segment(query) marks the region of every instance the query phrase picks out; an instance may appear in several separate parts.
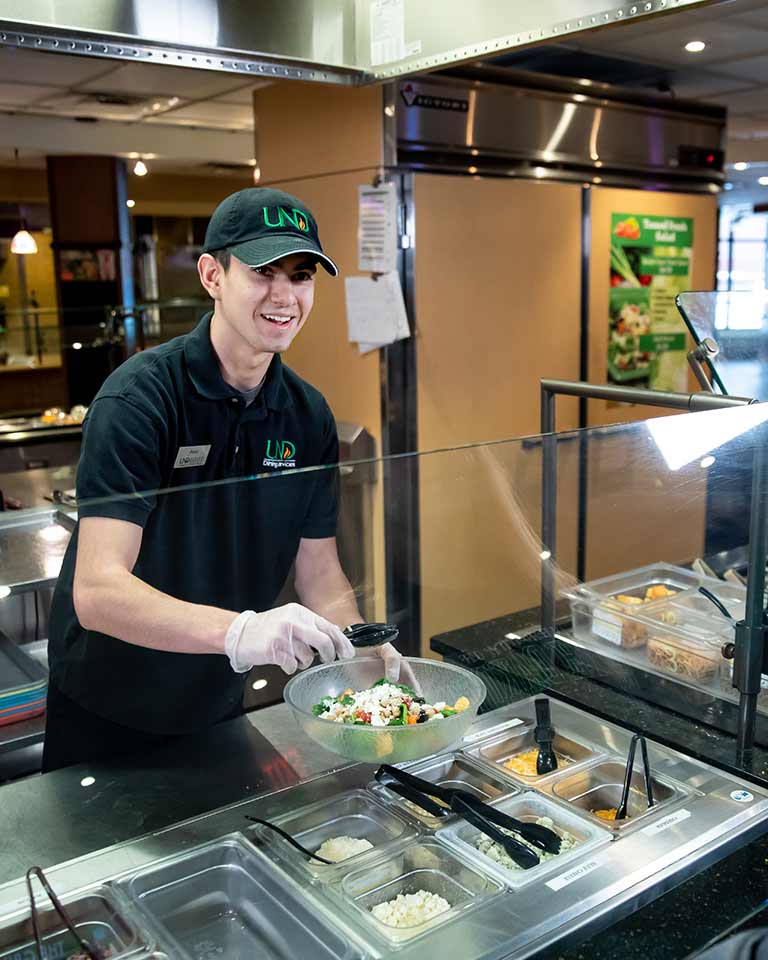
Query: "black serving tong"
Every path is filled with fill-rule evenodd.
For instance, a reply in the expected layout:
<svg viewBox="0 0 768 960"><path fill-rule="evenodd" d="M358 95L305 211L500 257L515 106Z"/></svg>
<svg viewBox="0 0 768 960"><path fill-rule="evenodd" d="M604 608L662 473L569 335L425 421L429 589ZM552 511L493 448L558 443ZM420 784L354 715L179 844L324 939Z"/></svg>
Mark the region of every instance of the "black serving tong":
<svg viewBox="0 0 768 960"><path fill-rule="evenodd" d="M432 801L433 808L441 812L435 815L443 817L453 811L500 844L519 865L526 869L539 864L539 859L535 852L496 828L501 827L519 835L528 843L542 851L556 854L560 853L561 839L557 833L538 824L526 823L510 816L483 801L468 791L458 788L447 788L422 779L390 765L382 765L375 774L375 779L392 790L416 803L424 809L429 809L424 800L434 797L450 806L450 812Z"/></svg>
<svg viewBox="0 0 768 960"><path fill-rule="evenodd" d="M373 622L375 623L362 623L352 624L344 628L343 632L348 637L355 648L374 647L393 642L399 637L399 628L392 624Z"/></svg>
<svg viewBox="0 0 768 960"><path fill-rule="evenodd" d="M82 951L92 960L102 960L102 954L90 945L78 932L68 913L57 897L40 867L34 865L26 872L26 880L36 952L38 960L45 960L46 953L43 946L40 930L36 903L32 883L32 878L37 877L49 898L56 912L76 941Z"/></svg>
<svg viewBox="0 0 768 960"><path fill-rule="evenodd" d="M248 815L245 815L245 819L268 828L276 833L284 839L297 850L303 854L310 860L314 860L326 865L333 865L333 861L327 859L319 856L301 845L297 840L288 833L269 821Z"/></svg>
<svg viewBox="0 0 768 960"><path fill-rule="evenodd" d="M652 789L652 777L648 757L646 741L644 735L636 734L632 737L628 756L621 799L615 817L616 821L627 819L627 810L637 744L640 743L643 766L643 774L648 808L655 805Z"/></svg>
<svg viewBox="0 0 768 960"><path fill-rule="evenodd" d="M555 734L551 721L549 698L537 698L535 702L537 724L534 731L534 738L539 748L536 763L536 771L539 776L550 773L558 768L558 762L552 746Z"/></svg>
<svg viewBox="0 0 768 960"><path fill-rule="evenodd" d="M701 586L699 588L699 592L712 602L725 617L730 620L733 619L731 614L725 606L716 595L711 592L708 588Z"/></svg>

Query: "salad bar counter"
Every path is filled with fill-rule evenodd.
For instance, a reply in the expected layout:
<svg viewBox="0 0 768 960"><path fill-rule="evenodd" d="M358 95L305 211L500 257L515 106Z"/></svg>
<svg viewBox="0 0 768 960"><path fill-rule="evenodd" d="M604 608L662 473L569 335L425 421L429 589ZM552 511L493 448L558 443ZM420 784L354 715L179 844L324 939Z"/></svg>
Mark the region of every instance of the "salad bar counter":
<svg viewBox="0 0 768 960"><path fill-rule="evenodd" d="M549 701L555 769L541 775L524 760L539 742L535 702L532 697L480 716L450 750L396 768L356 763L288 787L237 802L207 814L47 869L48 878L73 917L76 928L103 957L240 958L358 958L443 956L472 960L528 957L586 927L614 921L767 829L768 792L654 741L647 740L647 765L625 766L637 740L629 730L553 699ZM0 885L0 959L35 957L26 886L22 878ZM79 957L77 942L50 909L40 910L46 957ZM249 816L270 821L308 851L306 855L264 824L252 825ZM504 819L513 826L494 835L487 823Z"/></svg>

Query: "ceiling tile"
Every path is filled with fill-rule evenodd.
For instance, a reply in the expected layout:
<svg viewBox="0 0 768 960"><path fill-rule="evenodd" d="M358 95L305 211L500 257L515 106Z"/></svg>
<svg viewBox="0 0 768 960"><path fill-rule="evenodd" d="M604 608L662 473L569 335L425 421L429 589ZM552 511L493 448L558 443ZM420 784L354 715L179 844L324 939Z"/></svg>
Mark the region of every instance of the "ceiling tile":
<svg viewBox="0 0 768 960"><path fill-rule="evenodd" d="M768 30L736 25L727 19L706 21L698 25L694 31L688 26L672 25L677 23L677 14L663 30L657 28L652 34L632 38L630 34L615 33L609 47L605 44L598 47L586 41L581 48L605 53L607 48L617 54L645 62L675 67L692 67L699 69L709 64L714 64L768 51ZM702 40L708 44L707 49L698 54L687 53L683 47L689 40Z"/></svg>
<svg viewBox="0 0 768 960"><path fill-rule="evenodd" d="M762 114L768 110L768 101L765 91L762 87L754 87L749 90L708 98L715 103L720 103L728 108L729 116L737 116L749 114Z"/></svg>
<svg viewBox="0 0 768 960"><path fill-rule="evenodd" d="M253 99L253 91L270 85L274 81L268 80L264 80L256 83L250 83L246 86L238 90L226 93L216 97L217 102L234 103L252 105Z"/></svg>
<svg viewBox="0 0 768 960"><path fill-rule="evenodd" d="M237 89L243 85L242 77L191 68L167 67L143 63L129 63L118 66L110 76L103 81L97 80L79 85L80 89L130 93L151 96L178 96L188 100L222 95L228 91Z"/></svg>
<svg viewBox="0 0 768 960"><path fill-rule="evenodd" d="M712 71L701 71L677 70L672 77L671 84L676 96L681 98L704 99L754 87L744 79L728 76Z"/></svg>
<svg viewBox="0 0 768 960"><path fill-rule="evenodd" d="M10 82L17 81L21 78L32 78L40 84L64 87L83 82L90 78L112 72L114 68L114 62L88 57L79 57L71 55L44 53L37 51L6 47L1 47L0 52L0 82Z"/></svg>
<svg viewBox="0 0 768 960"><path fill-rule="evenodd" d="M729 62L717 65L717 73L741 78L754 84L768 84L768 52L758 56L735 59Z"/></svg>
<svg viewBox="0 0 768 960"><path fill-rule="evenodd" d="M23 107L34 103L48 97L57 95L61 93L61 89L56 87L27 84L0 82L0 105L15 105Z"/></svg>
<svg viewBox="0 0 768 960"><path fill-rule="evenodd" d="M204 101L170 111L156 117L148 117L147 122L201 126L229 129L252 129L254 125L253 109L248 105L239 105L210 101Z"/></svg>

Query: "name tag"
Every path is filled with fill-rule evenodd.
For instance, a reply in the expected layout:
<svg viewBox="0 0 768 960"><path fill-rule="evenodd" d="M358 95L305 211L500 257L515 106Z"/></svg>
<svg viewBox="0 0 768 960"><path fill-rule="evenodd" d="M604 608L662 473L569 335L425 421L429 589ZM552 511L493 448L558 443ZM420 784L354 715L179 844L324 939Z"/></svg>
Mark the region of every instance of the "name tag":
<svg viewBox="0 0 768 960"><path fill-rule="evenodd" d="M174 464L174 469L202 466L206 463L209 452L211 448L210 444L208 445L188 446L180 447Z"/></svg>

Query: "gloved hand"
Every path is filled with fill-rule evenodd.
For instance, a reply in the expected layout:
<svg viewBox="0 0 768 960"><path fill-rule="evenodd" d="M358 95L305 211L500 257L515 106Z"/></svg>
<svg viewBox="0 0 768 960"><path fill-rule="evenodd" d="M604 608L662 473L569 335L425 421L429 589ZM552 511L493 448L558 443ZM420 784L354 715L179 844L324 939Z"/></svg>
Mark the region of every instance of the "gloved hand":
<svg viewBox="0 0 768 960"><path fill-rule="evenodd" d="M244 611L230 625L225 636L225 651L234 672L244 673L256 665L275 664L288 674L309 667L318 653L323 663L353 657L355 652L351 643L340 628L298 603L290 603L262 613Z"/></svg>
<svg viewBox="0 0 768 960"><path fill-rule="evenodd" d="M402 656L392 643L387 643L377 647L359 648L355 650L356 655L369 657L376 656L382 658L385 677L389 682L405 684L413 688L417 693L421 694L421 688L409 663L403 660Z"/></svg>

